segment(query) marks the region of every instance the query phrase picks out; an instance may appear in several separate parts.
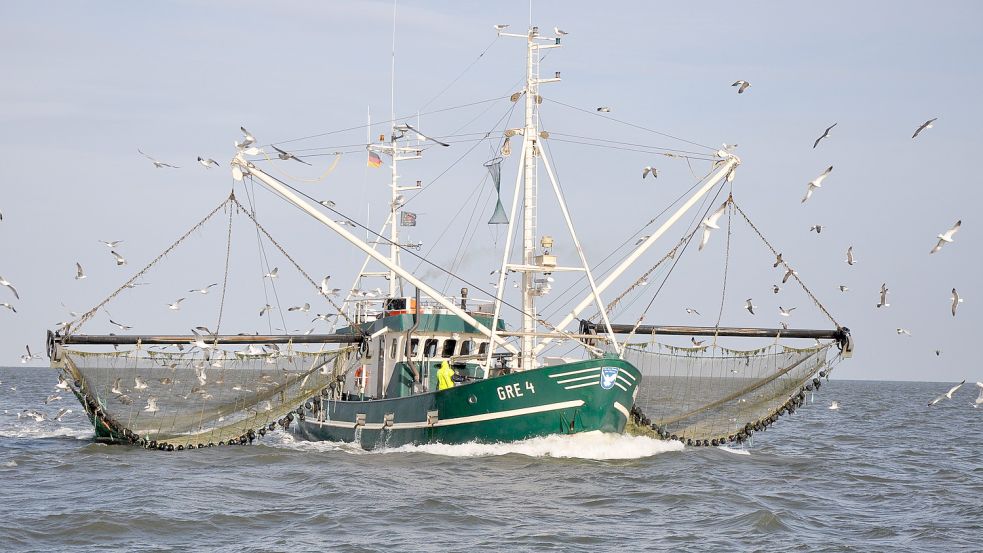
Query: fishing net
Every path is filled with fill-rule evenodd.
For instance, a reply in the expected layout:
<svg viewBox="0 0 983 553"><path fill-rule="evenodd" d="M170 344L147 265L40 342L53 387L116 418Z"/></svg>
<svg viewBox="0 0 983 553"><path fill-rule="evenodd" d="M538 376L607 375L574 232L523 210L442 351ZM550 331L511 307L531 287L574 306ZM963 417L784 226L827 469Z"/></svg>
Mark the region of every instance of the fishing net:
<svg viewBox="0 0 983 553"><path fill-rule="evenodd" d="M302 417L304 403L344 377L356 348L348 347L324 352L289 351L253 354L215 349L206 354L200 350L178 353L135 350L103 353L63 350L55 365L64 369L76 385L75 392L89 413L96 420L97 436L101 425L109 435L98 436L111 441L153 443L190 448L205 444L248 440L293 420L294 410Z"/></svg>
<svg viewBox="0 0 983 553"><path fill-rule="evenodd" d="M776 344L750 351L742 351L713 346L686 348L655 343L644 346L631 345L625 348L624 357L641 371L643 378L636 400L636 406L649 425L661 436L705 445L744 440L754 431L763 429L783 414L792 412L804 400L804 391L818 387L820 381L814 377L827 365L827 354L834 342L830 342L803 349Z"/></svg>

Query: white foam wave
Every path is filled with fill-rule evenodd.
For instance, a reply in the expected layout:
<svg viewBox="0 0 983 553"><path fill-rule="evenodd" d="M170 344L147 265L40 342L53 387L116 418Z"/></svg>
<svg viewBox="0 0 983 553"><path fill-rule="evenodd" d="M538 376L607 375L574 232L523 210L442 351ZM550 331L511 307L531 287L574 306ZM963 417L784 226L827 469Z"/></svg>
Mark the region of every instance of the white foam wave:
<svg viewBox="0 0 983 553"><path fill-rule="evenodd" d="M671 451L678 451L684 448L683 443L657 440L648 437L624 435L595 431L570 435L555 435L533 438L516 442L487 444L471 443L450 445L438 444L411 445L380 451L382 453L391 453L414 452L453 457L481 457L517 454L532 457L570 458L596 460L620 460L645 458Z"/></svg>
<svg viewBox="0 0 983 553"><path fill-rule="evenodd" d="M6 468L13 468L18 466L17 462L13 460L6 462L2 465L2 466Z"/></svg>
<svg viewBox="0 0 983 553"><path fill-rule="evenodd" d="M11 438L38 438L36 439L71 437L81 440L87 440L94 438L94 431L91 429L83 429L67 427L61 427L54 429L37 426L19 426L17 427L0 429L0 437Z"/></svg>
<svg viewBox="0 0 983 553"><path fill-rule="evenodd" d="M741 455L750 455L750 451L746 449L742 448L733 448L726 446L717 446L720 450L734 454Z"/></svg>

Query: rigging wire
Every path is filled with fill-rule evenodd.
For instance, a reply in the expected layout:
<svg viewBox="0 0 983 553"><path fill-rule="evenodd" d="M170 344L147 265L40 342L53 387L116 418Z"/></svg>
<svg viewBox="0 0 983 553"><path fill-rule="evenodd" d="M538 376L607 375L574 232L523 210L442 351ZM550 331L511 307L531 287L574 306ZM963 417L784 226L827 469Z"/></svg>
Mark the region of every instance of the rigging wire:
<svg viewBox="0 0 983 553"><path fill-rule="evenodd" d="M473 66L477 64L492 46L499 40L500 36L497 35L481 52L475 59L446 86L434 96L417 109L418 112L428 107L433 102L441 96L462 78Z"/></svg>

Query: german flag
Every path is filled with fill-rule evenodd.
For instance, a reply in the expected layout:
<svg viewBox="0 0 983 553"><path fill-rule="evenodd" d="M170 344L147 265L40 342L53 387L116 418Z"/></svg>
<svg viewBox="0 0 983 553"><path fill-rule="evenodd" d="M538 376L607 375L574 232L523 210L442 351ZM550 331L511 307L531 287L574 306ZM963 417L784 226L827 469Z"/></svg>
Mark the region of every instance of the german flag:
<svg viewBox="0 0 983 553"><path fill-rule="evenodd" d="M370 167L377 168L382 165L382 159L374 152L370 150L368 152L367 165Z"/></svg>

